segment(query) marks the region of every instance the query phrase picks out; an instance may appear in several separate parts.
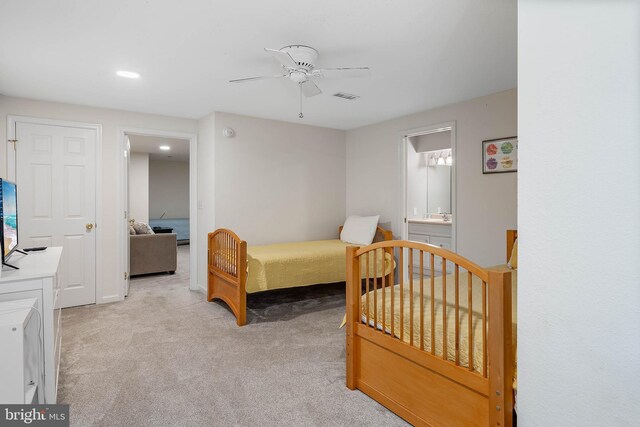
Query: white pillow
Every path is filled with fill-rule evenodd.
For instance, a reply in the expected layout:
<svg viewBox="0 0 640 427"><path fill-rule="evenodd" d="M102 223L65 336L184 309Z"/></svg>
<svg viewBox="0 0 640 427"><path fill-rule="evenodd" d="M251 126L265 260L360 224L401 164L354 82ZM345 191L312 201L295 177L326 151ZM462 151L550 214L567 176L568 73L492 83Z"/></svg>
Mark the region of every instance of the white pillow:
<svg viewBox="0 0 640 427"><path fill-rule="evenodd" d="M353 215L348 217L344 224L342 231L340 235L340 239L345 242L357 245L370 245L374 239L379 218L379 215L362 217Z"/></svg>

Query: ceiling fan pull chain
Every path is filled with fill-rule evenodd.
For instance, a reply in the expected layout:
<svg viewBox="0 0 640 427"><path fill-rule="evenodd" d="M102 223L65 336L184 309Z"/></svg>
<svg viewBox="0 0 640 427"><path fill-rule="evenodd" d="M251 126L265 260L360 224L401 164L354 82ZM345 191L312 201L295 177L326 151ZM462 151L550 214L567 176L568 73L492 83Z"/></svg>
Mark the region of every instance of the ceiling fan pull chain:
<svg viewBox="0 0 640 427"><path fill-rule="evenodd" d="M299 83L300 93L300 110L299 117L301 120L304 116L302 110L303 95L302 90L302 83Z"/></svg>

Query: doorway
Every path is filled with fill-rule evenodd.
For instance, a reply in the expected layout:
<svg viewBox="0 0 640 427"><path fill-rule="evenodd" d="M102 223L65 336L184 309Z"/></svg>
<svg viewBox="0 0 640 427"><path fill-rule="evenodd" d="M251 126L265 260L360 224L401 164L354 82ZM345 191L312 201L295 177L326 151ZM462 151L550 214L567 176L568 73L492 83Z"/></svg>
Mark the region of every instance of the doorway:
<svg viewBox="0 0 640 427"><path fill-rule="evenodd" d="M123 151L122 172L123 195L121 205L124 212L121 231L122 267L124 280L123 287L123 297L128 295L131 285L148 281L179 281L192 290L197 290L197 247L196 152L196 135L157 131L133 129L121 129L121 139ZM174 275L170 280L161 276Z"/></svg>
<svg viewBox="0 0 640 427"><path fill-rule="evenodd" d="M435 245L452 251L456 250L457 225L456 206L456 135L455 122L447 122L430 126L403 131L400 149L401 181L400 229L403 240L414 240Z"/></svg>
<svg viewBox="0 0 640 427"><path fill-rule="evenodd" d="M101 126L97 125L54 120L9 116L9 132L13 134L13 143L8 146L8 177L17 183L19 236L21 247L48 246L63 246L60 268L60 308L96 303L96 292L100 284L98 248L101 240L101 213L97 206L100 197Z"/></svg>

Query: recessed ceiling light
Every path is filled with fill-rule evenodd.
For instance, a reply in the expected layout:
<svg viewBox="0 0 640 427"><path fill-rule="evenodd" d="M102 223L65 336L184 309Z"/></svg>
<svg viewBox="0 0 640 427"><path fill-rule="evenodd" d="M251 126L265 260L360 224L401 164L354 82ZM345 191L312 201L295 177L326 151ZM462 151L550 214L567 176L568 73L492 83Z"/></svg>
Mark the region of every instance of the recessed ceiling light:
<svg viewBox="0 0 640 427"><path fill-rule="evenodd" d="M162 145L164 146L159 146L160 151L161 150L165 150L164 151L170 150L170 146Z"/></svg>
<svg viewBox="0 0 640 427"><path fill-rule="evenodd" d="M118 75L118 76L131 79L136 79L140 78L140 74L136 72L132 71L120 70L115 73Z"/></svg>

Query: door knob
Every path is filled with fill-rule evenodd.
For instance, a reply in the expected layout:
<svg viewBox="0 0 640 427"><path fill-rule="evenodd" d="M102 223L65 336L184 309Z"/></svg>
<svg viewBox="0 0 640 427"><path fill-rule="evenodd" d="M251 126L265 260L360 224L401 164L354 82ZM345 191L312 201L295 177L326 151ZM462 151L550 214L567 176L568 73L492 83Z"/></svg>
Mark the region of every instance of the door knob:
<svg viewBox="0 0 640 427"><path fill-rule="evenodd" d="M89 230L93 229L94 225L92 223L88 223L87 225L86 223L86 229Z"/></svg>

